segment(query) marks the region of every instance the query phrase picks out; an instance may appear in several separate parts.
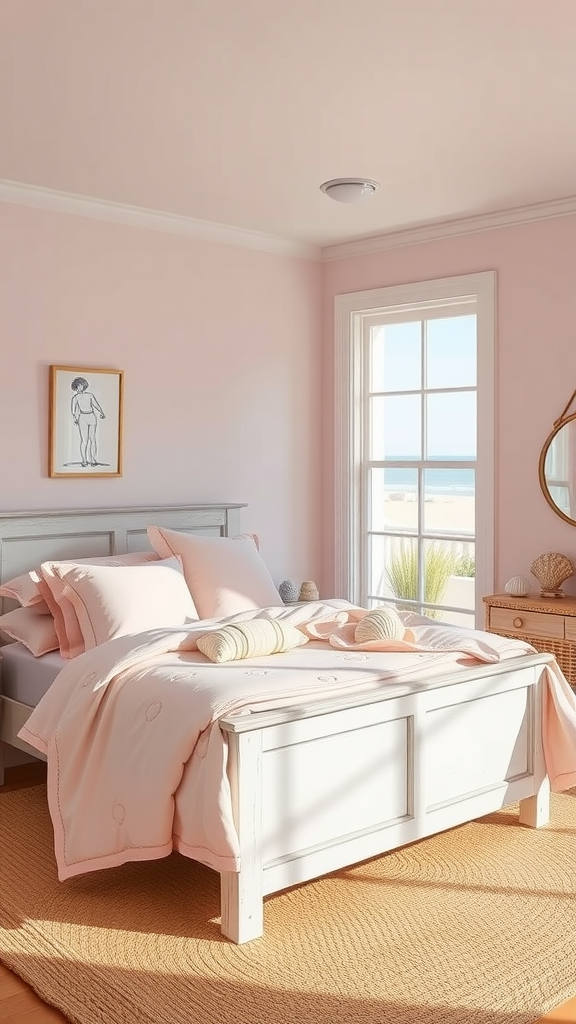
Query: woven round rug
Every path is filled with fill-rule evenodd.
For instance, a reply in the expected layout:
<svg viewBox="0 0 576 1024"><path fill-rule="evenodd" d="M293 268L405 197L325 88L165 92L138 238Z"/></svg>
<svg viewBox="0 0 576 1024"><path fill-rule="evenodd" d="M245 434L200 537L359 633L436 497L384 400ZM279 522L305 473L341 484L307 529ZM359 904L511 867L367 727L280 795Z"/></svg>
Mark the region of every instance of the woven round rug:
<svg viewBox="0 0 576 1024"><path fill-rule="evenodd" d="M521 826L514 807L266 899L265 935L240 947L223 938L219 929L219 877L208 869L177 854L159 861L127 865L58 883L44 786L0 794L0 958L76 1024L531 1024L547 1011L576 994L576 790L553 796L551 824L537 831Z"/></svg>

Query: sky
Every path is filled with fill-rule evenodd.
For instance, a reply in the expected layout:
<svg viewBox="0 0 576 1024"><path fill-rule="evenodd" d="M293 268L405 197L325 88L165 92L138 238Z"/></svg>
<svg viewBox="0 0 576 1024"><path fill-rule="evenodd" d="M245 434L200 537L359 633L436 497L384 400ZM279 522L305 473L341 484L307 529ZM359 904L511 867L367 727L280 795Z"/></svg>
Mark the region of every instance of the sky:
<svg viewBox="0 0 576 1024"><path fill-rule="evenodd" d="M372 358L370 382L372 392L387 392L371 397L372 443L371 459L398 458L411 459L448 457L469 459L476 457L476 391L469 391L428 393L423 404L420 392L423 382L427 389L476 388L476 317L472 315L424 320L412 321L371 328ZM422 428L423 408L425 411L425 439Z"/></svg>

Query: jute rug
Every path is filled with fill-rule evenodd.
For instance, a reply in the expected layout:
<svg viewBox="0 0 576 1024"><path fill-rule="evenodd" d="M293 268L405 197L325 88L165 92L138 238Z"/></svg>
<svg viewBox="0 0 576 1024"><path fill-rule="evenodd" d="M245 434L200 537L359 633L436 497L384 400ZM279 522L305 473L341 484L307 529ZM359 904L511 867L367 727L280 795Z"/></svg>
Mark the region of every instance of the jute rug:
<svg viewBox="0 0 576 1024"><path fill-rule="evenodd" d="M264 938L239 947L222 938L219 931L219 879L214 873L178 855L156 862L129 865L60 883L56 877L44 786L0 794L0 958L76 1024L390 1024L530 1024L548 1010L576 994L576 790L553 798L553 823L537 832L520 826L512 808L266 900Z"/></svg>

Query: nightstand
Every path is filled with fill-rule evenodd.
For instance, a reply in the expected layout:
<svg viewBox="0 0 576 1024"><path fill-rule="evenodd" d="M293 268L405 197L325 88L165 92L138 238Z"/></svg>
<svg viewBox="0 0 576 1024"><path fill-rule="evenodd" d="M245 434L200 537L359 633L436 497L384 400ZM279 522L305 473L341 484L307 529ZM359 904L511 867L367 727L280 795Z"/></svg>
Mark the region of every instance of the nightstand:
<svg viewBox="0 0 576 1024"><path fill-rule="evenodd" d="M485 631L517 639L522 639L531 644L536 650L553 654L571 686L576 688L576 597L543 598L538 595L529 595L525 597L514 597L503 593L482 598L485 604Z"/></svg>

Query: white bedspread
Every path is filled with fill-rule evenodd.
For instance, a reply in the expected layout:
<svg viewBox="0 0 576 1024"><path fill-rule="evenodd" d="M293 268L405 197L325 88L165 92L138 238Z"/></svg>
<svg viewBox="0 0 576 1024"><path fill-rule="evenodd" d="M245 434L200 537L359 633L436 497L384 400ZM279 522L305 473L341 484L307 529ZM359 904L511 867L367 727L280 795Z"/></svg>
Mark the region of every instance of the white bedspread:
<svg viewBox="0 0 576 1024"><path fill-rule="evenodd" d="M457 671L478 661L492 662L533 652L529 645L482 632L430 625L430 621L412 617L409 624L415 641L406 650L383 653L334 644L350 624L366 613L341 600L301 606L260 610L222 620L203 621L188 628L154 630L113 640L68 662L18 735L48 757L48 800L55 833L55 849L59 879L130 861L163 857L175 849L218 870L234 871L241 867L226 769L227 743L216 721L225 714L242 713L379 689L394 682L407 682ZM210 663L196 648L197 637L228 622L245 620L259 615L286 619L310 634L325 636L284 654L224 664ZM576 705L573 701L573 733L564 733L571 777L563 775L564 788L576 783ZM551 674L554 699L549 701L549 721L556 724L559 707L571 713L570 698Z"/></svg>

